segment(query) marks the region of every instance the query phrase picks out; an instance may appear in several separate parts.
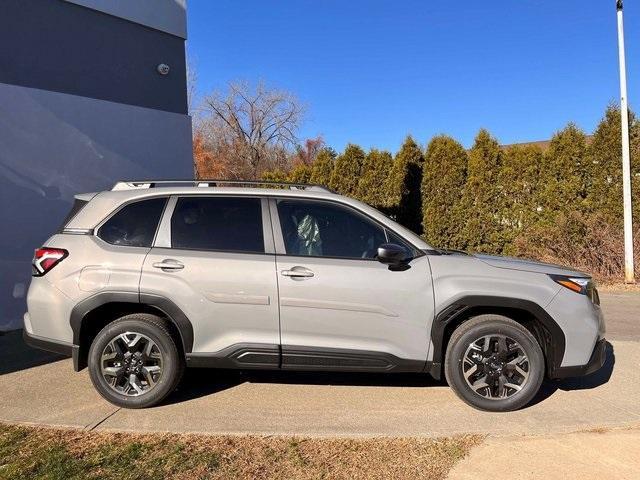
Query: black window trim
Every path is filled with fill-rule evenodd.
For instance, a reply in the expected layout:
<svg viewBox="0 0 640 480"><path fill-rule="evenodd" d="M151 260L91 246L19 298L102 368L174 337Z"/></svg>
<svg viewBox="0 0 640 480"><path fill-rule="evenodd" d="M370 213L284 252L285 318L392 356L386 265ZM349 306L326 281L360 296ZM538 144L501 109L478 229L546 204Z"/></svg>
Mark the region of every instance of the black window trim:
<svg viewBox="0 0 640 480"><path fill-rule="evenodd" d="M427 255L427 254L398 232L353 205L337 200L317 197L252 194L233 194L218 192L198 193L163 193L132 199L122 203L93 228L91 233L99 242L116 247L141 248L147 249L152 248L162 248L170 250L177 250L211 252L252 255L273 255L302 258L321 258L354 261L377 261L376 259L364 258L320 256L303 256L287 254L285 249L281 254L279 250L278 241L284 246L277 207L278 200L296 200L331 203L350 210L381 227L385 232L385 236L388 240L387 230L394 233L414 249L414 259ZM169 239L171 232L170 221L174 211L177 200L182 197L218 197L257 198L262 200L261 205L262 210L263 232L265 252L254 252L218 250L188 249L184 248L178 249L171 246L156 245L160 228L164 221L165 216L169 215ZM157 198L165 198L166 201L156 229L151 247L125 246L110 244L98 236L100 228L112 217L128 205ZM170 202L172 198L176 198L176 202ZM271 244L268 243L268 236L271 240Z"/></svg>
<svg viewBox="0 0 640 480"><path fill-rule="evenodd" d="M110 213L92 229L91 233L94 238L103 243L114 247L125 248L139 248L148 250L153 247L167 206L170 195L164 194L132 199L122 203ZM151 244L149 247L130 245L118 245L110 243L100 237L100 229L113 217L123 209L130 205L150 200L155 200L157 199L163 199L165 200L154 234Z"/></svg>
<svg viewBox="0 0 640 480"><path fill-rule="evenodd" d="M164 223L165 215L169 218L166 219L168 231L169 245L157 245L154 238L153 248L162 248L170 250L178 251L225 253L237 255L275 255L274 241L274 237L268 203L268 198L263 195L249 195L222 193L213 192L209 193L182 193L172 194L171 199L175 198L170 210L164 212L158 227ZM195 197L210 198L214 197L231 198L251 198L260 200L261 216L263 235L263 252L255 252L236 250L173 247L171 243L171 220L177 206L179 199L185 197L193 198Z"/></svg>
<svg viewBox="0 0 640 480"><path fill-rule="evenodd" d="M90 200L86 200L78 198L74 198L71 208L65 217L61 224L56 233L62 233L66 230L66 226L83 210L85 206L89 204Z"/></svg>
<svg viewBox="0 0 640 480"><path fill-rule="evenodd" d="M310 201L318 203L329 203L334 204L352 211L356 214L377 225L383 229L387 242L389 237L387 231L392 232L413 248L414 259L425 256L425 253L402 235L388 226L359 209L347 203L331 199L297 196L270 196L269 201L274 239L276 251L276 255L285 257L296 258L318 258L333 259L351 261L356 261L379 262L374 258L348 257L335 256L299 255L294 255L286 253L277 204L281 200L295 200Z"/></svg>

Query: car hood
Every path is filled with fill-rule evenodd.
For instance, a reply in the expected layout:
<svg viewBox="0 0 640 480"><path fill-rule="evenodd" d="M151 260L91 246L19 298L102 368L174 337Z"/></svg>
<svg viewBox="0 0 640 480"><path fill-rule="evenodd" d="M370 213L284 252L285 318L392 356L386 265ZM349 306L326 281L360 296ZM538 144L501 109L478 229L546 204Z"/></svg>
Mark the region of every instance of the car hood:
<svg viewBox="0 0 640 480"><path fill-rule="evenodd" d="M581 277L590 277L590 275L572 268L559 265L512 257L501 256L480 254L472 254L472 256L494 267L515 270L539 273L561 275Z"/></svg>

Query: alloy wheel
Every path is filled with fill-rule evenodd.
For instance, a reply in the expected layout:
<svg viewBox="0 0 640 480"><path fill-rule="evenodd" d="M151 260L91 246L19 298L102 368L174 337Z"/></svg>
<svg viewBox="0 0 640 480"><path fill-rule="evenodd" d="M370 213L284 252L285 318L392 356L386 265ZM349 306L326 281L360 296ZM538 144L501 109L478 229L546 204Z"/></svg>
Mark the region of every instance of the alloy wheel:
<svg viewBox="0 0 640 480"><path fill-rule="evenodd" d="M510 337L502 334L494 334L480 337L470 343L465 352L462 364L462 370L465 380L471 389L479 396L493 400L498 400L511 397L521 391L528 381L530 372L530 362L523 348L517 341Z"/></svg>
<svg viewBox="0 0 640 480"><path fill-rule="evenodd" d="M163 356L157 344L149 336L136 332L125 332L114 337L102 351L100 363L101 374L108 385L119 394L127 396L139 396L153 389L162 376L163 370Z"/></svg>

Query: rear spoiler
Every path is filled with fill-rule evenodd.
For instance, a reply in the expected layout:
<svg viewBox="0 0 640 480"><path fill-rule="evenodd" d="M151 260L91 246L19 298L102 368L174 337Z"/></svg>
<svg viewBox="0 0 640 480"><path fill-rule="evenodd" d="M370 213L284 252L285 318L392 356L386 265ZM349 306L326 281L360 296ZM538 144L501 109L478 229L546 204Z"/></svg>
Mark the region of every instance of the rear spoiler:
<svg viewBox="0 0 640 480"><path fill-rule="evenodd" d="M88 202L92 200L98 193L99 192L91 192L89 193L85 193L77 194L73 197L77 200Z"/></svg>
<svg viewBox="0 0 640 480"><path fill-rule="evenodd" d="M70 210L66 216L58 230L58 233L75 233L73 234L83 233L83 234L88 232L83 229L80 231L76 229L67 229L66 226L82 209L86 205L97 195L97 192L93 192L91 193L86 193L78 194L74 196L74 202Z"/></svg>

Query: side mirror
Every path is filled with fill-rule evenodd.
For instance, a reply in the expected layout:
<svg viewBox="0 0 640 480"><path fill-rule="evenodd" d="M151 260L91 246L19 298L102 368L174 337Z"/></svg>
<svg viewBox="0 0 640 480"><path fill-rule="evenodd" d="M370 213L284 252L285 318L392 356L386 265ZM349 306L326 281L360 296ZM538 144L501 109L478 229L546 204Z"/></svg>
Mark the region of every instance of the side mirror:
<svg viewBox="0 0 640 480"><path fill-rule="evenodd" d="M391 243L386 243L379 246L377 252L377 258L379 262L388 265L390 270L395 271L402 271L410 268L409 263L413 258L407 250L407 249L399 245Z"/></svg>

